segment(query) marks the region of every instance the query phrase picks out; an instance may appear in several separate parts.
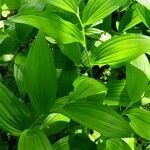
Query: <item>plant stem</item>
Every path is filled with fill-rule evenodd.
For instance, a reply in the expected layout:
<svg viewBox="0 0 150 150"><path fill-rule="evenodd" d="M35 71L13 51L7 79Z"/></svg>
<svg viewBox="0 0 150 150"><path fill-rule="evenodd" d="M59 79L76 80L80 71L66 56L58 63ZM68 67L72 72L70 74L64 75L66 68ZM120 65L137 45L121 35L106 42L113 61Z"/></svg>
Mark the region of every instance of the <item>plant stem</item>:
<svg viewBox="0 0 150 150"><path fill-rule="evenodd" d="M92 77L92 64L91 64L89 56L87 47L86 42L85 31L84 26L82 22L79 14L79 9L78 12L76 15L78 19L82 29L83 36L83 40L84 44L83 45L87 59L89 67L90 73L90 77Z"/></svg>

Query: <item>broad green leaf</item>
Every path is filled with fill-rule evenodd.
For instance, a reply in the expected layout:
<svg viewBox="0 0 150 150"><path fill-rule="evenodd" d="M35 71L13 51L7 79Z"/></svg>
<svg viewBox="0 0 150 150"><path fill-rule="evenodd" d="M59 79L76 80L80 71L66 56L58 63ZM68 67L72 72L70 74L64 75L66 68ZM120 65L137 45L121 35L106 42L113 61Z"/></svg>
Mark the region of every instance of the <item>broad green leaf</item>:
<svg viewBox="0 0 150 150"><path fill-rule="evenodd" d="M26 107L25 108L25 104L17 99L13 93L9 90L1 83L0 84L0 128L4 130L9 133L13 134L14 135L18 135L27 128L29 128L32 122L31 120L31 116Z"/></svg>
<svg viewBox="0 0 150 150"><path fill-rule="evenodd" d="M86 135L80 134L76 134L72 136L68 136L61 139L57 141L57 142L52 145L53 150L92 150L90 149L95 150L97 149L95 143L91 141L90 140Z"/></svg>
<svg viewBox="0 0 150 150"><path fill-rule="evenodd" d="M127 84L127 88L130 99L131 99L131 104L133 101L133 103L141 99L141 97L146 89L148 85L149 81L150 77L149 79L150 73L150 66L149 61L146 56L145 54L144 54L140 56L126 65L126 72Z"/></svg>
<svg viewBox="0 0 150 150"><path fill-rule="evenodd" d="M125 65L128 62L136 58L143 53L150 51L150 37L142 35L136 34L127 34L125 35L117 36L105 42L95 49L93 53L92 52L91 60L93 64L102 66L107 64L115 68L118 67Z"/></svg>
<svg viewBox="0 0 150 150"><path fill-rule="evenodd" d="M130 146L125 142L123 140L116 138L111 138L107 140L102 143L99 142L98 146L98 150L114 150L114 148L118 150L131 150Z"/></svg>
<svg viewBox="0 0 150 150"><path fill-rule="evenodd" d="M136 5L133 5L133 7L129 8L125 14L122 18L120 22L119 23L119 31L124 31L129 29L133 27L139 23L141 22L141 20L137 12L137 8Z"/></svg>
<svg viewBox="0 0 150 150"><path fill-rule="evenodd" d="M38 114L48 112L53 103L54 100L56 95L56 88L57 90L56 83L56 70L54 64L54 62L51 50L48 46L48 44L43 34L40 32L37 37L37 38L30 49L26 62L26 71L25 73L26 75L27 91L29 95L31 103Z"/></svg>
<svg viewBox="0 0 150 150"><path fill-rule="evenodd" d="M112 80L107 83L107 87L108 89L107 94L104 101L104 104L113 105L119 105L123 106L123 105L125 106L129 104L130 102L130 101L127 90L126 84L126 80Z"/></svg>
<svg viewBox="0 0 150 150"><path fill-rule="evenodd" d="M79 102L74 102L66 104L61 110L60 108L60 112L74 120L84 125L89 128L90 128L99 132L105 136L110 137L130 137L132 132L130 127L128 124L121 115L120 115L113 110L108 107L102 106L96 105L98 104L89 103L82 101L77 101Z"/></svg>
<svg viewBox="0 0 150 150"><path fill-rule="evenodd" d="M58 81L57 97L57 98L60 97L67 96L73 89L73 83L77 76L78 76L78 72L77 68L72 68L70 69L64 69L62 70L59 78Z"/></svg>
<svg viewBox="0 0 150 150"><path fill-rule="evenodd" d="M150 112L143 109L134 108L134 109L129 110L126 115L129 117L130 121L130 125L135 132L142 137L148 140L150 140L150 131L149 133L150 129Z"/></svg>
<svg viewBox="0 0 150 150"><path fill-rule="evenodd" d="M64 10L77 14L79 10L79 6L80 0L44 0L44 2L48 2L47 3L55 6Z"/></svg>
<svg viewBox="0 0 150 150"><path fill-rule="evenodd" d="M79 65L81 60L81 45L78 43L72 43L68 44L59 44L60 49L64 55L65 55L77 65Z"/></svg>
<svg viewBox="0 0 150 150"><path fill-rule="evenodd" d="M110 14L114 11L118 9L121 6L125 4L126 0L89 0L83 11L83 13L82 20L84 25L87 25L95 23L95 22L99 21L104 18Z"/></svg>
<svg viewBox="0 0 150 150"><path fill-rule="evenodd" d="M97 96L103 94L103 93L106 94L107 90L107 89L104 84L92 78L81 76L83 77L79 77L74 81L73 85L74 87L74 91L70 94L72 95L70 95L73 100L76 99L82 99L87 98L87 97L96 95Z"/></svg>
<svg viewBox="0 0 150 150"><path fill-rule="evenodd" d="M31 128L29 129L28 129L23 132L22 133L19 139L18 148L18 150L34 150L32 149L37 150L52 150L51 144L50 143L48 139L44 133L40 129L36 128Z"/></svg>
<svg viewBox="0 0 150 150"><path fill-rule="evenodd" d="M9 19L12 21L19 23L27 24L35 27L42 30L44 32L48 35L53 38L57 41L61 43L67 44L68 43L78 42L83 43L83 36L80 30L73 24L69 22L64 20L58 16L54 14L49 14L44 12L36 11L26 11L23 13L17 15Z"/></svg>
<svg viewBox="0 0 150 150"><path fill-rule="evenodd" d="M45 119L40 128L48 135L52 135L58 133L67 127L68 123L70 122L70 118L67 117L61 114L57 113L52 113L54 114L51 114Z"/></svg>
<svg viewBox="0 0 150 150"><path fill-rule="evenodd" d="M136 0L137 2L144 6L148 9L150 10L150 1L148 0Z"/></svg>
<svg viewBox="0 0 150 150"><path fill-rule="evenodd" d="M15 57L14 70L14 75L17 86L21 96L24 97L25 97L26 93L25 77L25 67L26 55L24 53L20 53Z"/></svg>
<svg viewBox="0 0 150 150"><path fill-rule="evenodd" d="M150 15L150 8L149 11L146 7L139 4L137 4L136 7L137 7L137 11L138 15L143 23L149 28L150 28L150 22L149 21L150 17L149 13Z"/></svg>

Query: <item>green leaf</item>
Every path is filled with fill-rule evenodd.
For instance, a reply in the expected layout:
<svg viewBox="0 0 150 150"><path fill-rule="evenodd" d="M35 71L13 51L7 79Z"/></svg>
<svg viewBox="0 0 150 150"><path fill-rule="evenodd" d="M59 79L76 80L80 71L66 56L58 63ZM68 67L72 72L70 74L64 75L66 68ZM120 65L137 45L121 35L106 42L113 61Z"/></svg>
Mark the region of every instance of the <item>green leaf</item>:
<svg viewBox="0 0 150 150"><path fill-rule="evenodd" d="M59 44L60 49L64 55L65 55L77 65L79 65L81 60L81 45L78 43L72 43L68 44Z"/></svg>
<svg viewBox="0 0 150 150"><path fill-rule="evenodd" d="M8 37L7 33L2 31L1 29L0 32L0 44L1 44L3 40L7 37Z"/></svg>
<svg viewBox="0 0 150 150"><path fill-rule="evenodd" d="M107 83L107 87L108 89L107 94L104 101L104 104L112 105L116 105L127 106L130 102L130 101L127 90L126 84L126 80L112 80Z"/></svg>
<svg viewBox="0 0 150 150"><path fill-rule="evenodd" d="M100 93L100 95L104 93L105 95L107 91L107 87L106 89L105 85L98 81L92 78L81 76L83 77L79 77L74 81L73 85L74 87L74 91L70 94L72 95L70 95L72 99L82 99L92 96L96 95L97 97Z"/></svg>
<svg viewBox="0 0 150 150"><path fill-rule="evenodd" d="M9 19L12 21L19 23L27 24L35 27L42 30L44 32L48 35L53 38L57 41L61 43L67 44L68 43L78 42L83 43L83 36L80 30L73 24L69 22L64 20L58 16L54 14L50 14L38 11L33 11L29 10L31 11L26 11L23 13L17 15Z"/></svg>
<svg viewBox="0 0 150 150"><path fill-rule="evenodd" d="M42 132L44 131L42 131L37 128L30 128L32 129L28 129L23 132L22 133L19 139L18 148L18 150L34 150L32 149L39 150L37 149L42 150L52 150L51 144L50 144L48 139L44 133Z"/></svg>
<svg viewBox="0 0 150 150"><path fill-rule="evenodd" d="M76 134L72 136L68 136L61 139L52 145L53 150L92 150L90 149L95 150L97 149L95 143L91 141L90 140L86 135L80 134Z"/></svg>
<svg viewBox="0 0 150 150"><path fill-rule="evenodd" d="M136 0L137 2L144 6L148 9L150 10L150 1L148 0Z"/></svg>
<svg viewBox="0 0 150 150"><path fill-rule="evenodd" d="M118 9L118 8L126 3L126 0L89 0L83 11L83 13L82 20L84 25L87 25L95 23L95 22L99 21L104 18L110 14L114 11Z"/></svg>
<svg viewBox="0 0 150 150"><path fill-rule="evenodd" d="M138 15L143 23L149 28L150 28L150 22L149 21L150 17L149 13L150 15L150 9L147 9L146 7L139 4L137 4L136 7L137 7L137 11Z"/></svg>
<svg viewBox="0 0 150 150"><path fill-rule="evenodd" d="M19 9L19 8L21 4L21 0L3 0L6 5L7 5L10 10Z"/></svg>
<svg viewBox="0 0 150 150"><path fill-rule="evenodd" d="M17 86L21 96L24 97L25 97L26 93L26 89L25 78L25 68L26 54L22 53L18 53L15 58L14 69L14 75Z"/></svg>
<svg viewBox="0 0 150 150"><path fill-rule="evenodd" d="M126 68L127 84L127 88L129 96L131 100L131 104L132 103L136 102L141 99L141 97L146 89L148 85L149 81L150 71L150 66L149 61L144 53L143 55L139 56L139 57L132 61L128 64L127 64Z"/></svg>
<svg viewBox="0 0 150 150"><path fill-rule="evenodd" d="M145 91L144 96L142 98L142 105L145 105L150 103L150 86L149 84Z"/></svg>
<svg viewBox="0 0 150 150"><path fill-rule="evenodd" d="M53 5L66 11L67 11L77 14L79 10L79 6L80 0L44 0L44 2L48 2L46 3Z"/></svg>
<svg viewBox="0 0 150 150"><path fill-rule="evenodd" d="M48 44L43 34L41 33L39 33L29 52L26 62L26 75L27 91L29 95L31 103L36 111L39 114L48 112L53 103L54 99L55 99L57 86L56 85L56 70L54 64L54 62L51 50L48 46Z"/></svg>
<svg viewBox="0 0 150 150"><path fill-rule="evenodd" d="M27 128L29 128L32 122L31 120L31 116L29 112L25 106L25 104L17 99L13 93L9 90L1 83L0 84L0 118L0 128L4 130L9 133L13 134L14 135L18 135L24 130Z"/></svg>
<svg viewBox="0 0 150 150"><path fill-rule="evenodd" d="M125 14L122 18L120 22L119 23L119 31L125 31L133 27L139 23L141 22L141 20L138 14L136 5L133 5L133 7L129 8Z"/></svg>
<svg viewBox="0 0 150 150"><path fill-rule="evenodd" d="M58 81L57 97L57 98L60 97L67 96L73 89L73 83L77 76L78 76L78 72L77 68L72 68L70 69L64 69L62 70L59 78Z"/></svg>
<svg viewBox="0 0 150 150"><path fill-rule="evenodd" d="M93 53L92 54L91 59L93 63L93 64L102 66L107 64L115 68L118 67L125 65L128 62L136 58L143 53L150 51L150 37L142 35L136 34L127 34L125 35L117 36L105 42L95 49Z"/></svg>
<svg viewBox="0 0 150 150"><path fill-rule="evenodd" d="M57 113L52 113L54 114L51 114L45 119L40 128L48 135L52 135L58 133L67 127L68 123L70 122L70 118L67 117L61 114Z"/></svg>
<svg viewBox="0 0 150 150"><path fill-rule="evenodd" d="M130 127L126 121L125 122L124 118L114 111L108 107L102 106L102 107L96 104L84 102L85 101L77 101L79 102L74 102L66 104L61 110L60 108L60 112L74 120L84 125L89 128L90 128L99 132L105 136L110 137L130 137L132 132Z"/></svg>
<svg viewBox="0 0 150 150"><path fill-rule="evenodd" d="M130 121L130 125L135 132L142 137L148 140L150 140L150 131L149 133L150 129L150 112L143 109L134 108L134 109L129 110L126 115L129 117Z"/></svg>
<svg viewBox="0 0 150 150"><path fill-rule="evenodd" d="M111 138L105 141L106 142L100 143L98 145L98 150L113 150L115 146L115 149L120 150L131 150L130 146L125 142L123 140L116 138Z"/></svg>

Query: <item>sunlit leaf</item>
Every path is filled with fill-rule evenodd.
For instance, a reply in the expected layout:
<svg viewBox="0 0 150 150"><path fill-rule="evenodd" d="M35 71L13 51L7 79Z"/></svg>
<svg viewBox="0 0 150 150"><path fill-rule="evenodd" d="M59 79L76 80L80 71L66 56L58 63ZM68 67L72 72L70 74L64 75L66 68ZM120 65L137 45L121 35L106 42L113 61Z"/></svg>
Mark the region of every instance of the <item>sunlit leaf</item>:
<svg viewBox="0 0 150 150"><path fill-rule="evenodd" d="M54 14L52 15L42 12L38 11L34 11L30 10L31 11L25 11L24 13L18 14L18 15L11 18L10 19L10 20L18 23L22 23L30 25L40 29L48 35L53 38L57 41L65 44L74 42L78 42L83 43L83 36L79 29L73 24L69 22L64 20L58 16Z"/></svg>
<svg viewBox="0 0 150 150"><path fill-rule="evenodd" d="M95 49L93 53L92 52L91 61L96 65L105 65L107 64L115 68L115 67L119 67L124 65L128 62L136 58L143 53L150 51L150 37L142 35L136 34L127 34L125 35L117 36L105 42Z"/></svg>
<svg viewBox="0 0 150 150"><path fill-rule="evenodd" d="M57 7L65 10L76 14L78 13L80 0L43 0L49 4L53 5Z"/></svg>
<svg viewBox="0 0 150 150"><path fill-rule="evenodd" d="M84 25L87 25L92 24L98 21L99 21L107 16L117 9L124 4L125 4L126 0L89 0L83 11L83 15L82 18Z"/></svg>
<svg viewBox="0 0 150 150"><path fill-rule="evenodd" d="M146 89L147 85L148 87L150 72L150 65L148 60L145 54L144 54L140 56L134 60L129 63L131 64L127 64L126 68L127 84L127 88L129 96L131 100L131 103L140 100L141 97Z"/></svg>
<svg viewBox="0 0 150 150"><path fill-rule="evenodd" d="M139 109L135 108L136 109L132 109L127 112L127 116L128 116L130 120L130 124L134 131L139 135L144 138L148 140L150 140L150 131L149 133L150 129L150 112L143 109Z"/></svg>

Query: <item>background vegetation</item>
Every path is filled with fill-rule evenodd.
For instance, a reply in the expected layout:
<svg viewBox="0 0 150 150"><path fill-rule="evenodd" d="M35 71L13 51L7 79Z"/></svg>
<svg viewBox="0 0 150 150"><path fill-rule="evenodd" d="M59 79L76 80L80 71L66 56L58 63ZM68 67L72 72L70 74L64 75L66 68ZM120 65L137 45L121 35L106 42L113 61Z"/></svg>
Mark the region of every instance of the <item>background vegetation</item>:
<svg viewBox="0 0 150 150"><path fill-rule="evenodd" d="M150 46L150 2L145 0L42 0L0 0L0 85L0 150L7 150L78 150L150 150L150 87L149 83L150 77L150 66L149 62Z"/></svg>

